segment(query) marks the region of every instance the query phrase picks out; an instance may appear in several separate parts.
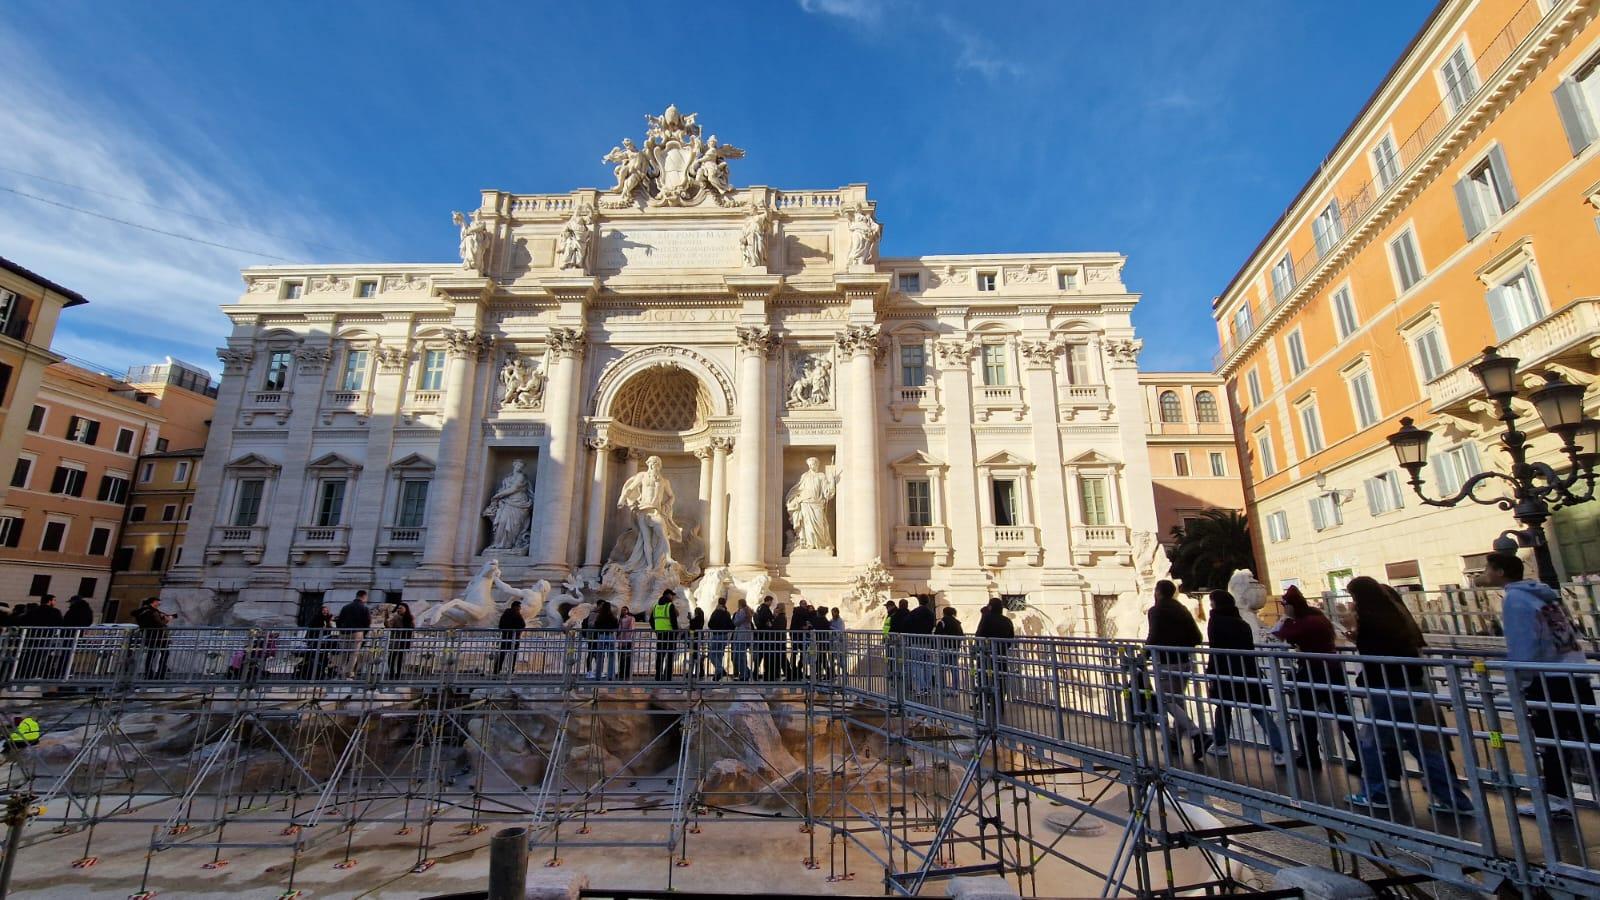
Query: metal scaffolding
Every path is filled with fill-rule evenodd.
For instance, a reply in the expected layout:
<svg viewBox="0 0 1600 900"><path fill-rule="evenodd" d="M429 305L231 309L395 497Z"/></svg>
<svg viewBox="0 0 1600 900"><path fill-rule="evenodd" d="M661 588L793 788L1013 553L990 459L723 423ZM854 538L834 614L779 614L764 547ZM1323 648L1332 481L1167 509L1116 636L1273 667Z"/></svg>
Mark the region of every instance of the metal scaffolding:
<svg viewBox="0 0 1600 900"><path fill-rule="evenodd" d="M808 833L805 866L832 880L853 879L861 866L888 891L912 896L936 880L985 872L1009 877L1024 895L1038 894L1040 866L1066 866L1092 877L1105 895L1156 896L1179 890L1242 892L1241 865L1262 873L1313 861L1396 886L1429 879L1473 890L1591 897L1600 891L1592 786L1597 781L1594 701L1533 694L1528 677L1587 682L1600 668L1515 667L1489 656L1384 662L1416 670L1404 717L1382 686L1296 682L1296 653L1174 650L1183 663L1163 673L1144 647L1125 642L1066 639L947 639L860 632L821 634L754 649L784 660L771 681L712 681L700 673L709 644L678 639L689 672L669 681L613 678L601 651L574 632L529 632L509 642L499 632L309 633L299 629L175 629L157 644L120 629L10 631L1 636L0 710L38 720L46 741L7 747L6 791L37 810L6 851L8 863L39 845L72 846L70 866L91 867L104 829L144 829L150 860L178 855L217 869L248 849L254 859L280 854L284 896L292 896L305 859L332 853L343 868L360 865L363 833L380 826L414 843L414 872L433 866L443 833L474 833L494 824L527 824L534 857L554 866L576 848L630 848L661 852L666 887L692 857L706 825L786 821ZM1425 751L1436 744L1454 768L1472 807L1428 812L1417 794L1427 766L1386 772L1405 786L1386 809L1352 807L1341 765L1358 755L1336 738L1346 725ZM1327 731L1326 773L1304 772L1274 764L1275 739ZM1194 754L1174 706L1208 730L1231 715L1236 746L1220 755ZM1540 770L1554 758L1578 789L1570 814L1545 796ZM1101 828L1118 840L1106 859L1073 852L1072 836ZM1252 699L1228 688L1233 657L1262 688ZM1356 671L1372 661L1334 656L1328 664ZM1577 728L1540 729L1540 715Z"/></svg>

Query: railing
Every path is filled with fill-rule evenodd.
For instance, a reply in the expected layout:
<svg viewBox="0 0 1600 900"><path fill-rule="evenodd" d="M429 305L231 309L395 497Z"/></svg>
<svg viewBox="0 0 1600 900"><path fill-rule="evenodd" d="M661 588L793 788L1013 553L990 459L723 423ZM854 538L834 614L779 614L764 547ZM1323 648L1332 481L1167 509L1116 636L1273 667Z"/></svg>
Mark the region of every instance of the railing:
<svg viewBox="0 0 1600 900"><path fill-rule="evenodd" d="M516 197L512 203L511 210L513 214L570 213L576 204L570 195L523 195Z"/></svg>
<svg viewBox="0 0 1600 900"><path fill-rule="evenodd" d="M421 545L425 540L426 528L418 526L386 526L384 529L383 544L405 547Z"/></svg>
<svg viewBox="0 0 1600 900"><path fill-rule="evenodd" d="M949 529L944 525L914 526L901 525L896 527L894 543L892 548L899 563L905 565L904 555L909 554L931 553L935 555L937 564L948 564L951 551L949 539Z"/></svg>
<svg viewBox="0 0 1600 900"><path fill-rule="evenodd" d="M1499 355L1519 359L1521 371L1534 368L1571 349L1580 348L1587 355L1586 345L1600 334L1600 298L1591 297L1575 301L1551 313L1498 345ZM1430 409L1439 411L1461 400L1482 394L1482 383L1469 369L1478 360L1474 358L1443 373L1426 385Z"/></svg>
<svg viewBox="0 0 1600 900"><path fill-rule="evenodd" d="M1087 406L1091 407L1103 405L1108 402L1108 394L1106 385L1074 385L1065 385L1061 390L1060 394L1063 404L1078 407Z"/></svg>
<svg viewBox="0 0 1600 900"><path fill-rule="evenodd" d="M214 526L211 544L226 549L232 549L264 545L267 527L260 525L250 526Z"/></svg>
<svg viewBox="0 0 1600 900"><path fill-rule="evenodd" d="M1253 308L1251 318L1253 326L1222 341L1222 346L1214 356L1212 368L1217 369L1236 352L1269 317L1297 294L1308 278L1317 271L1321 263L1344 247L1346 236L1359 228L1367 216L1392 189L1405 182L1410 169L1421 159L1448 125L1471 107L1486 86L1481 73L1494 73L1546 14L1540 8L1540 0L1526 0L1477 57L1473 70L1477 85L1457 110L1452 110L1443 97L1400 144L1397 153L1398 174L1386 185L1375 178L1364 183L1339 202L1333 239L1322 242L1292 261L1289 280L1281 290L1275 281L1269 289L1269 297ZM1353 165L1358 167L1365 164L1359 157ZM1558 4L1551 4L1552 13Z"/></svg>
<svg viewBox="0 0 1600 900"><path fill-rule="evenodd" d="M895 392L895 398L898 403L915 404L923 402L929 399L931 395L931 389L923 386L917 387L896 387Z"/></svg>
<svg viewBox="0 0 1600 900"><path fill-rule="evenodd" d="M327 392L325 405L329 408L357 408L362 404L366 394L364 390L333 390Z"/></svg>
<svg viewBox="0 0 1600 900"><path fill-rule="evenodd" d="M1037 545L1037 527L1030 525L1009 526L985 525L983 529L983 540L985 544L1006 547L1020 547Z"/></svg>
<svg viewBox="0 0 1600 900"><path fill-rule="evenodd" d="M976 388L977 401L983 405L1014 405L1020 401L1020 385L981 385Z"/></svg>
<svg viewBox="0 0 1600 900"><path fill-rule="evenodd" d="M821 209L834 209L840 207L842 203L841 194L836 191L812 191L808 192L774 192L776 209L816 208Z"/></svg>
<svg viewBox="0 0 1600 900"><path fill-rule="evenodd" d="M441 407L443 400L442 391L426 391L420 390L412 393L409 406L416 409L435 409Z"/></svg>
<svg viewBox="0 0 1600 900"><path fill-rule="evenodd" d="M288 395L284 390L264 390L253 392L250 397L250 405L256 407L275 408L286 404Z"/></svg>
<svg viewBox="0 0 1600 900"><path fill-rule="evenodd" d="M1127 550L1130 546L1129 526L1121 524L1109 525L1097 525L1075 524L1072 527L1072 539L1076 546L1093 549L1110 548Z"/></svg>
<svg viewBox="0 0 1600 900"><path fill-rule="evenodd" d="M1483 646L1497 644L1506 635L1502 618L1503 590L1496 588L1450 588L1421 591L1402 590L1398 592L1405 606L1426 635L1447 640L1434 642ZM1600 650L1600 582L1574 581L1561 586L1560 592L1563 604L1593 648ZM1352 624L1348 595L1322 592L1323 607L1337 624Z"/></svg>

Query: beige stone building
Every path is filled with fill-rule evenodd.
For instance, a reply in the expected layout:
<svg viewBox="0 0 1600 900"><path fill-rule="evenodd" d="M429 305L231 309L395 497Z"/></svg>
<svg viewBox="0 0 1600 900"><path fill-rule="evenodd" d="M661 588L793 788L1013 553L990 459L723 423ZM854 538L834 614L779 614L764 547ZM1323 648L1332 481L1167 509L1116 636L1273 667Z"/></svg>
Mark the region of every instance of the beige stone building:
<svg viewBox="0 0 1600 900"><path fill-rule="evenodd" d="M867 622L860 579L884 569L896 594L928 589L969 610L996 593L1039 611L1037 626L1062 632L1111 631L1110 621L1137 613L1160 554L1132 311L1138 299L1122 282L1123 257L1112 252L880 257L878 211L862 184L815 191L731 186L727 163L744 153L706 138L692 117L669 108L640 143L613 149L614 186L546 196L485 191L471 216L459 215L461 264L269 266L244 271L244 293L224 309L234 326L187 539L163 594L197 619L219 614L280 622L364 588L413 601L458 597L491 560L510 584L549 578L561 592L646 604L666 586L709 595L760 591L834 605Z"/></svg>
<svg viewBox="0 0 1600 900"><path fill-rule="evenodd" d="M0 461L16 459L20 451L46 367L62 359L49 350L61 310L87 302L80 294L28 270L0 256ZM4 503L11 484L0 480L0 503ZM0 546L8 545L17 538L7 532L0 532Z"/></svg>
<svg viewBox="0 0 1600 900"><path fill-rule="evenodd" d="M1147 438L1158 529L1164 545L1174 544L1173 530L1212 508L1244 511L1245 505L1236 448L1222 379L1207 372L1146 372L1140 374L1146 419L1150 426Z"/></svg>

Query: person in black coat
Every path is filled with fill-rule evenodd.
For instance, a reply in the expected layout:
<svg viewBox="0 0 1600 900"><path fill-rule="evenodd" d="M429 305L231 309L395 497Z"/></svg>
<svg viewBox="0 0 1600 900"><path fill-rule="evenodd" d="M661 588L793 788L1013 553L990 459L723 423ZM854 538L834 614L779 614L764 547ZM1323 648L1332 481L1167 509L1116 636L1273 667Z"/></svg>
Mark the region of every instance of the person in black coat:
<svg viewBox="0 0 1600 900"><path fill-rule="evenodd" d="M1202 735L1202 730L1186 712L1186 684L1192 669L1192 653L1158 649L1152 653L1155 686L1160 695L1161 706L1177 727L1179 734L1173 737L1174 743L1180 736L1192 739L1194 759L1200 760L1210 740ZM1193 617L1177 598L1175 583L1162 579L1155 586L1155 603L1147 613L1148 627L1146 646L1158 648L1196 648L1202 641L1202 635Z"/></svg>
<svg viewBox="0 0 1600 900"><path fill-rule="evenodd" d="M83 628L92 626L94 622L94 613L88 602L82 597L74 594L69 600L68 607L63 617L63 626L69 628Z"/></svg>
<svg viewBox="0 0 1600 900"><path fill-rule="evenodd" d="M775 617L772 608L772 599L770 595L762 598L753 615L755 675L756 680L775 680L776 676L774 669L776 655L773 651Z"/></svg>
<svg viewBox="0 0 1600 900"><path fill-rule="evenodd" d="M1268 713L1268 692L1255 658L1238 654L1213 652L1208 656L1207 673L1211 681L1211 696L1218 701L1214 720L1213 754L1226 755L1234 706L1245 706L1265 733L1277 765L1287 765L1280 728ZM1207 628L1208 642L1212 651L1251 651L1255 649L1254 630L1240 615L1234 597L1226 590L1215 590L1209 596L1211 610Z"/></svg>
<svg viewBox="0 0 1600 900"><path fill-rule="evenodd" d="M1007 658L1011 642L1015 637L1014 625L1006 614L1004 601L998 597L992 597L980 617L975 636L984 640L978 642L974 649L978 656L980 676L975 685L981 705L992 693L998 712L1003 713L1006 689Z"/></svg>
<svg viewBox="0 0 1600 900"><path fill-rule="evenodd" d="M733 628L733 619L726 606L727 602L725 597L718 597L715 608L707 619L708 641L708 651L714 674L713 679L719 681L727 676L725 660L728 644Z"/></svg>
<svg viewBox="0 0 1600 900"><path fill-rule="evenodd" d="M955 608L947 605L943 610L942 615L935 624L933 633L939 646L939 659L940 667L939 682L941 690L958 690L960 680L959 657L959 648L964 631Z"/></svg>
<svg viewBox="0 0 1600 900"><path fill-rule="evenodd" d="M494 673L499 676L509 658L512 674L516 671L516 652L520 634L527 626L521 611L521 601L517 600L510 603L499 619L498 626L500 633L500 647L494 663Z"/></svg>
<svg viewBox="0 0 1600 900"><path fill-rule="evenodd" d="M347 677L353 677L356 673L360 650L366 633L371 627L371 614L367 604L367 591L357 591L355 598L341 608L336 618L336 624L341 633L340 638L346 658L343 672Z"/></svg>

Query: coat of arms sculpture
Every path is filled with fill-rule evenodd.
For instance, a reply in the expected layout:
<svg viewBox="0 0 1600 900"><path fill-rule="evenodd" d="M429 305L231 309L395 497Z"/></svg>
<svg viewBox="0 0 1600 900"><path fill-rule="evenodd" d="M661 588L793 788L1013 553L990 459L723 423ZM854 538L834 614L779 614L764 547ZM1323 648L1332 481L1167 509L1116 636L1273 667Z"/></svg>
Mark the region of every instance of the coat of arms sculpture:
<svg viewBox="0 0 1600 900"><path fill-rule="evenodd" d="M603 205L610 208L624 208L641 201L650 206L693 206L708 199L722 206L733 206L735 191L729 181L728 160L743 158L746 153L737 147L720 143L714 134L703 140L701 126L696 122L697 114L682 115L675 106L670 105L661 116L646 116L649 127L642 148L626 138L602 159L614 165L616 184L612 191L616 196L605 201Z"/></svg>

